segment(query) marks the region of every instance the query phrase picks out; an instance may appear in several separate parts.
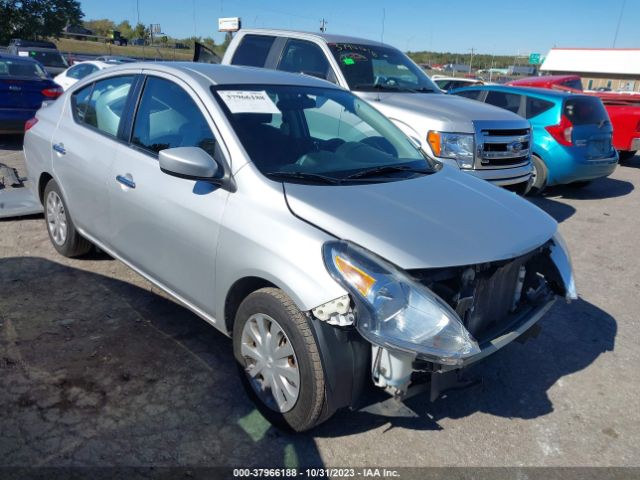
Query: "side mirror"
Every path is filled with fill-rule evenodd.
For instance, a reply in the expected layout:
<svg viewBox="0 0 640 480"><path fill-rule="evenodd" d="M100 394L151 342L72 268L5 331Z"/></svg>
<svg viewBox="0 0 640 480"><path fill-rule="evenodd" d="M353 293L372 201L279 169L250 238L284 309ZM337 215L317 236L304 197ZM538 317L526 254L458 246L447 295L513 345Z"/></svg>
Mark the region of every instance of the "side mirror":
<svg viewBox="0 0 640 480"><path fill-rule="evenodd" d="M217 162L206 152L202 149L198 147L177 147L159 151L159 161L160 169L165 173L183 178L204 180L208 179L212 179L217 176L219 169Z"/></svg>

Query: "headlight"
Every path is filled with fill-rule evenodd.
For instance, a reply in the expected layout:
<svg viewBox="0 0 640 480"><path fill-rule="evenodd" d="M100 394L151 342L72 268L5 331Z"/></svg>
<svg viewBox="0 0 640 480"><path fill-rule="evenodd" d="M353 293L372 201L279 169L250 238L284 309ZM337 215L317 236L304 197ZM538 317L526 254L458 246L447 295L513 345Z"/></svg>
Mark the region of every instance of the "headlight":
<svg viewBox="0 0 640 480"><path fill-rule="evenodd" d="M468 134L449 133L433 131L428 131L427 140L435 156L443 158L450 158L456 160L460 168L464 168L469 169L474 167L474 134Z"/></svg>
<svg viewBox="0 0 640 480"><path fill-rule="evenodd" d="M454 365L460 363L461 359L480 352L477 342L465 328L454 310L434 293L388 262L357 246L344 242L327 242L323 248L324 260L330 274L352 294L359 308L356 328L366 339L375 344L414 353L438 363Z"/></svg>

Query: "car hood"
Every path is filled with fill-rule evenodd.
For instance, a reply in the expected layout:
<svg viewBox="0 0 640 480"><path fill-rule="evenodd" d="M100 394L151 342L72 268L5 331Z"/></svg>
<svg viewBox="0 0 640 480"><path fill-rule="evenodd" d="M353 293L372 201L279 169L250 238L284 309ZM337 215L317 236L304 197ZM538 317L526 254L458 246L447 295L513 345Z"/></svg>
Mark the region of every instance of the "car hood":
<svg viewBox="0 0 640 480"><path fill-rule="evenodd" d="M446 267L481 263L512 258L533 250L551 238L557 230L556 221L537 207L512 193L449 167L445 166L435 174L408 180L362 185L323 186L286 183L284 187L287 202L293 214L340 239L351 241L383 257L404 269Z"/></svg>
<svg viewBox="0 0 640 480"><path fill-rule="evenodd" d="M522 124L522 128L528 128L528 122L513 112L477 101L458 96L438 93L400 93L354 92L360 97L369 102L374 107L390 118L403 121L407 116L407 114L425 117L433 120L437 120L448 129L465 127L463 132L473 133L473 121L492 122L505 122ZM410 124L416 124L412 119Z"/></svg>

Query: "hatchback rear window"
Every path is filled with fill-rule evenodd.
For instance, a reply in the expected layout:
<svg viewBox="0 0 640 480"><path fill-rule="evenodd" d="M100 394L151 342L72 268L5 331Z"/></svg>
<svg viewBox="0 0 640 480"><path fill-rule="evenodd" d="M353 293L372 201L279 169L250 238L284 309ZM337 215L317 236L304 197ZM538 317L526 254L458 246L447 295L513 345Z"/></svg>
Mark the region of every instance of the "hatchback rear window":
<svg viewBox="0 0 640 480"><path fill-rule="evenodd" d="M48 78L48 74L43 69L40 65L34 62L12 59L0 59L0 77L14 77L31 78L44 79Z"/></svg>
<svg viewBox="0 0 640 480"><path fill-rule="evenodd" d="M570 98L565 101L564 108L564 115L575 125L597 124L609 120L608 115L600 99L595 97L580 97L578 98Z"/></svg>
<svg viewBox="0 0 640 480"><path fill-rule="evenodd" d="M42 64L49 67L61 67L65 68L69 66L68 65L60 53L56 51L30 50L28 53L28 57L38 61Z"/></svg>

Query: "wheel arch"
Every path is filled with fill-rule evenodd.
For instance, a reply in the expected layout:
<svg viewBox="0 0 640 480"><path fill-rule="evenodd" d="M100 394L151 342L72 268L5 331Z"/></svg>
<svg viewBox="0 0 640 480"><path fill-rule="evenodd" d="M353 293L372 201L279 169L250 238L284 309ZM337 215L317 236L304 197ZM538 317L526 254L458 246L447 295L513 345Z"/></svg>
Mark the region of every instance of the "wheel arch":
<svg viewBox="0 0 640 480"><path fill-rule="evenodd" d="M44 192L47 184L53 179L52 175L45 171L41 173L38 182L38 194L40 202L44 205Z"/></svg>
<svg viewBox="0 0 640 480"><path fill-rule="evenodd" d="M270 281L258 276L248 276L239 279L234 282L227 292L224 304L224 324L228 334L232 335L235 318L237 312L240 305L245 298L252 293L262 288L268 287L281 288Z"/></svg>

